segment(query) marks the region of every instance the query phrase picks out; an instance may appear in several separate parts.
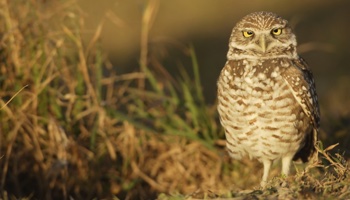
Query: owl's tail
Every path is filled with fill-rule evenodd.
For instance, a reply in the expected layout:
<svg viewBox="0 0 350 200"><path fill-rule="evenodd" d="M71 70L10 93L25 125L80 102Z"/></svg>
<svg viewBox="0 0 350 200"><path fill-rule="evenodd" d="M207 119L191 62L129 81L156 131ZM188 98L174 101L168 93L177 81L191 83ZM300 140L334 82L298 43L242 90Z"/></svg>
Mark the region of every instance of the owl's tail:
<svg viewBox="0 0 350 200"><path fill-rule="evenodd" d="M304 146L294 155L293 160L293 161L297 161L308 162L308 161L316 159L317 155L316 150L316 146L318 131L317 129L313 128L307 136L306 135Z"/></svg>

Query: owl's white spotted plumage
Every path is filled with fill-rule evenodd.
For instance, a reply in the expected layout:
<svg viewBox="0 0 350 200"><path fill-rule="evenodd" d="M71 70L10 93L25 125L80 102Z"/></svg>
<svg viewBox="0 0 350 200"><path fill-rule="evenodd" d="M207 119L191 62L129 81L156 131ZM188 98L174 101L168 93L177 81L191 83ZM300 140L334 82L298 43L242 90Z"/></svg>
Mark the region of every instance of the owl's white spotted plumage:
<svg viewBox="0 0 350 200"><path fill-rule="evenodd" d="M261 185L265 186L272 161L282 159L282 173L288 176L291 160L301 160L306 163L314 154L320 118L317 96L313 77L305 62L298 55L296 49L296 38L287 21L273 13L267 12L256 12L246 16L234 26L230 39L226 65L222 70L217 83L218 87L218 110L220 117L220 121L225 130L228 151L230 156L235 159L240 159L245 156L256 159L263 163L264 169Z"/></svg>

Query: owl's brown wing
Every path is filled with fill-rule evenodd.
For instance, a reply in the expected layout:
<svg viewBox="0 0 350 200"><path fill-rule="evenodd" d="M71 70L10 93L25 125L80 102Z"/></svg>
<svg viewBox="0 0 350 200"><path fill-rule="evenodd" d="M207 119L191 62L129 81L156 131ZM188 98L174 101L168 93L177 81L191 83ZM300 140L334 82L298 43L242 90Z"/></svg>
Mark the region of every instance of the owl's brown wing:
<svg viewBox="0 0 350 200"><path fill-rule="evenodd" d="M314 79L312 73L309 69L305 61L301 58L292 61L293 67L288 68L282 75L292 91L295 98L298 102L302 108L304 112L310 119L312 123L313 127L310 133L304 133L308 135L306 135L305 145L297 152L293 159L293 160L297 160L301 159L303 162L307 162L314 155L320 121L320 112L319 108L318 101Z"/></svg>

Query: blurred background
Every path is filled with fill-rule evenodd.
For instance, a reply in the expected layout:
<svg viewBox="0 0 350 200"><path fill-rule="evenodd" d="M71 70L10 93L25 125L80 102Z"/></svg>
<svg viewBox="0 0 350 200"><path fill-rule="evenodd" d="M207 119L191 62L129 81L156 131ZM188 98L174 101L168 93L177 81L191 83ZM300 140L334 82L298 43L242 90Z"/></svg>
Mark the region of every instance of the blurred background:
<svg viewBox="0 0 350 200"><path fill-rule="evenodd" d="M349 37L350 25L350 2L341 0L327 1L312 0L308 1L296 1L292 0L286 1L273 0L269 1L259 0L250 1L212 0L191 0L163 1L155 0L150 2L154 8L153 15L150 20L149 43L149 54L156 56L160 63L171 72L182 66L190 66L190 60L183 52L183 48L191 44L196 49L205 96L208 103L215 103L216 87L216 81L220 71L226 60L227 45L231 30L237 21L247 14L256 11L272 11L289 20L297 36L300 55L305 58L314 74L316 82L323 118L323 124L328 124L329 118L340 118L340 126L348 125L350 121L348 117L350 109L350 49L350 41ZM80 2L83 10L87 15L86 26L93 31L98 25L103 24L101 39L102 46L107 51L115 69L119 73L134 71L139 68L141 30L142 26L142 16L148 1L138 0L121 1L115 0L106 0L100 1L86 0ZM338 125L334 127L323 126L326 132L334 132Z"/></svg>
<svg viewBox="0 0 350 200"><path fill-rule="evenodd" d="M181 46L193 45L197 54L205 92L209 102L213 102L215 98L217 77L226 60L226 56L228 41L231 31L236 22L245 15L255 11L272 11L289 20L292 25L297 36L300 55L306 59L315 75L319 96L323 97L340 87L345 87L350 71L349 49L350 45L349 33L350 29L349 13L350 2L337 0L333 1L283 1L274 0L270 1L256 0L248 2L225 0L218 1L212 0L198 0L188 1L184 0L170 1L155 1L157 8L149 35L151 53L165 51L159 57L165 61L165 67L169 69L176 68L177 62L182 59L181 55L171 53L181 50ZM101 37L101 41L116 69L119 73L133 71L139 67L140 41L142 22L142 14L148 2L141 0L132 0L128 1L108 0L98 1L86 0L80 2L83 10L87 16L86 25L92 30L103 22L103 27ZM344 112L342 108L333 112ZM341 104L346 102L335 102Z"/></svg>

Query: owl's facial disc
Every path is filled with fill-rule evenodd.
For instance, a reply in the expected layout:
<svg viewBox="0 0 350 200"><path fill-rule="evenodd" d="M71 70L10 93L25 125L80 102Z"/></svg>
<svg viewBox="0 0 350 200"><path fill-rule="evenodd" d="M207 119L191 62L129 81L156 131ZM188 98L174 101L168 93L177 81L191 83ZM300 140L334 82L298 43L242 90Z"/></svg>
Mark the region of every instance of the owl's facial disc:
<svg viewBox="0 0 350 200"><path fill-rule="evenodd" d="M228 56L228 59L238 59L247 58L256 59L279 58L283 57L292 58L297 58L296 45L297 44L295 36L287 21L272 13L259 12L248 15L238 22L231 33Z"/></svg>
<svg viewBox="0 0 350 200"><path fill-rule="evenodd" d="M270 50L274 48L277 45L276 42L278 43L277 39L275 38L279 36L272 35L272 31L268 30L257 30L255 31L243 31L243 37L244 37L242 42L245 43L246 49L248 51L252 51L261 54L261 55L268 54ZM246 33L250 33L249 35Z"/></svg>

